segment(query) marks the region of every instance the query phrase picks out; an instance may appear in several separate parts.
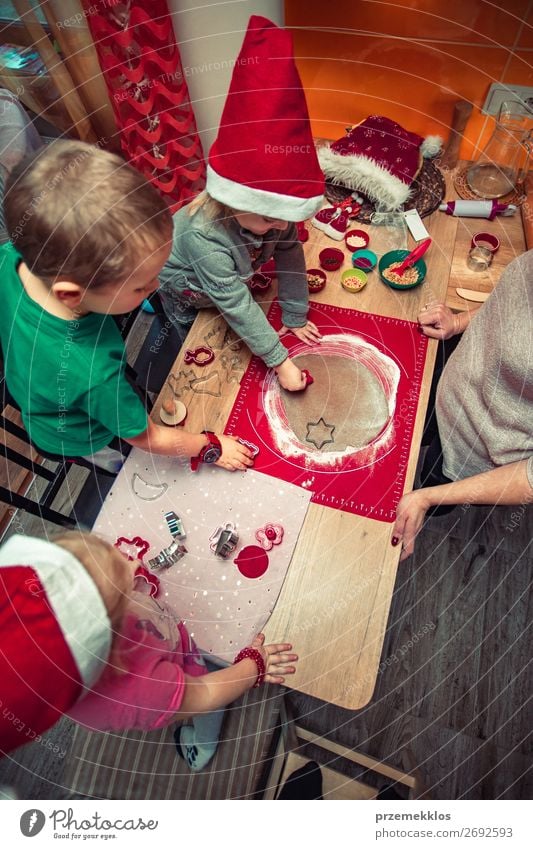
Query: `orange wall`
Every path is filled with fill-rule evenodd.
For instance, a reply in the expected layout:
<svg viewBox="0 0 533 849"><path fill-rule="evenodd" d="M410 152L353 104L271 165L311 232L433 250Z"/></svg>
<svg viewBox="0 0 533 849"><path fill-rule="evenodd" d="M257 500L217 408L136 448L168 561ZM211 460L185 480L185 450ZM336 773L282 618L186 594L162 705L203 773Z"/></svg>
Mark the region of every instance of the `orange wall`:
<svg viewBox="0 0 533 849"><path fill-rule="evenodd" d="M285 0L285 24L293 35L298 66L306 93L315 136L336 139L343 135L345 127L375 113L388 116L408 129L424 135L437 133L447 140L454 103L461 98L475 104L461 149L461 156L466 159L475 158L490 135L494 121L481 114L480 110L492 81L533 86L533 9L527 15L528 0L353 0Z"/></svg>

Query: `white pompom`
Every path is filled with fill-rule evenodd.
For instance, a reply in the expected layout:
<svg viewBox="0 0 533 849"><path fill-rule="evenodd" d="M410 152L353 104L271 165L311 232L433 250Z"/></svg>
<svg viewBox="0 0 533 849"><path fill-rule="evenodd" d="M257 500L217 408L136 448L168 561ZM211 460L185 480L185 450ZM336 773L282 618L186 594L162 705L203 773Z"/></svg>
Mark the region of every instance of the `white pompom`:
<svg viewBox="0 0 533 849"><path fill-rule="evenodd" d="M422 154L424 158L432 158L436 156L440 151L442 147L443 141L440 136L435 135L426 137L423 142L420 149Z"/></svg>

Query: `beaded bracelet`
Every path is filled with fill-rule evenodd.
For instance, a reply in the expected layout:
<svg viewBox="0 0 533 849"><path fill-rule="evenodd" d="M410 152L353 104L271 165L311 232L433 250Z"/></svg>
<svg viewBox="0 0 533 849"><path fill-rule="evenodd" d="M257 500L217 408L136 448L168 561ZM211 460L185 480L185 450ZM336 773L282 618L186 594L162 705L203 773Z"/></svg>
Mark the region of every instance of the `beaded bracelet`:
<svg viewBox="0 0 533 849"><path fill-rule="evenodd" d="M250 659L254 661L257 667L258 673L257 678L252 688L257 688L263 683L266 670L265 663L261 654L258 650L252 647L246 647L238 653L234 660L234 665L244 659Z"/></svg>

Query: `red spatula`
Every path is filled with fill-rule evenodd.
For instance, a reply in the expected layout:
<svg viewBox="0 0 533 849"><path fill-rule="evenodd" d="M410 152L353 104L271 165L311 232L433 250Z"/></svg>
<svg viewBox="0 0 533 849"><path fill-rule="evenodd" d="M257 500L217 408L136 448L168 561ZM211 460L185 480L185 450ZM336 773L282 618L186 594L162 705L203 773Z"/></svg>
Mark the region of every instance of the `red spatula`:
<svg viewBox="0 0 533 849"><path fill-rule="evenodd" d="M414 248L414 250L410 253L407 256L397 268L394 268L394 273L401 276L404 272L423 256L430 246L432 242L432 238L427 238Z"/></svg>

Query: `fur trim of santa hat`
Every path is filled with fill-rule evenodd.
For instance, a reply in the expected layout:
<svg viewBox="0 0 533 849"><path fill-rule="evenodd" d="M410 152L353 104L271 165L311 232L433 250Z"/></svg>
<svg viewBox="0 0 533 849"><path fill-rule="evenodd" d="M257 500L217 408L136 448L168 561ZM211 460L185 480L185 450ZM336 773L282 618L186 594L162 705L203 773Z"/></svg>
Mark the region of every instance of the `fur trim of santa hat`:
<svg viewBox="0 0 533 849"><path fill-rule="evenodd" d="M111 626L104 603L92 578L80 562L64 548L44 540L18 535L8 540L0 549L0 679L2 686L2 712L0 716L0 751L6 752L37 737L55 723L101 675L107 661L111 645Z"/></svg>
<svg viewBox="0 0 533 849"><path fill-rule="evenodd" d="M233 209L288 221L298 222L312 216L323 204L324 180L315 149L304 92L294 60L290 34L264 17L254 15L250 19L241 50L235 64L228 94L225 103L217 137L210 150L207 171L206 190L210 196Z"/></svg>

